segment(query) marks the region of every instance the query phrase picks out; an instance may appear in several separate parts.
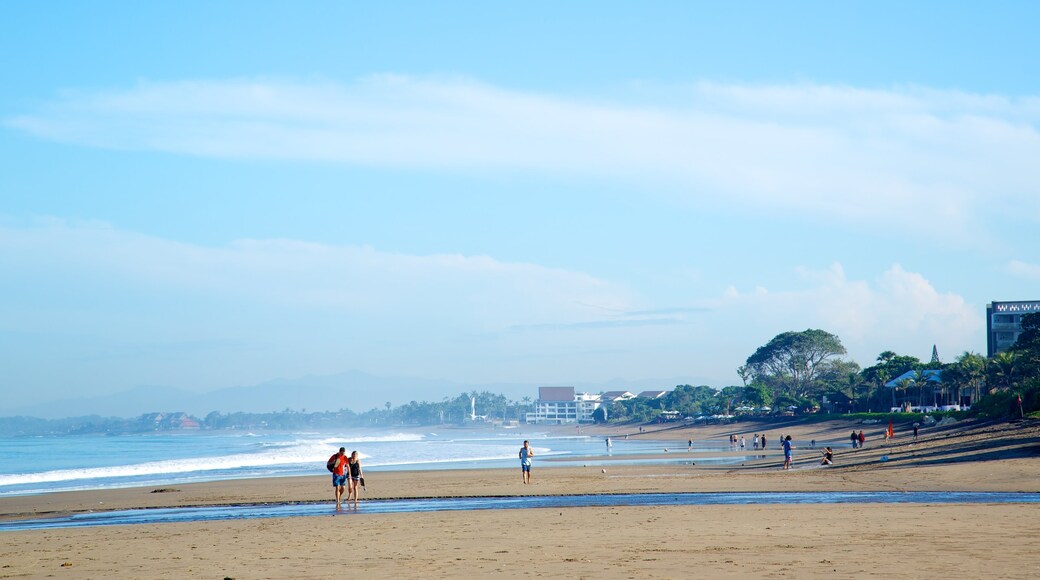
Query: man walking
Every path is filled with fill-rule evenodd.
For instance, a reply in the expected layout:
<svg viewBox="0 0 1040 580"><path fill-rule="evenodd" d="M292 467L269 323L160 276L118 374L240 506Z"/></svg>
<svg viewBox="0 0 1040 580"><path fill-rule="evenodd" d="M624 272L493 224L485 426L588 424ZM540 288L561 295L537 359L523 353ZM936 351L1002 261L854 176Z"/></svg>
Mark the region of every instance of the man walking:
<svg viewBox="0 0 1040 580"><path fill-rule="evenodd" d="M522 447L519 452L519 456L521 465L523 482L525 484L531 484L531 473L532 457L534 456L533 449L530 448L529 441L525 440Z"/></svg>
<svg viewBox="0 0 1040 580"><path fill-rule="evenodd" d="M341 447L335 459L332 475L332 484L334 488L336 504L336 511L341 509L342 496L345 489L347 477L346 473L347 465L347 458L345 452L345 448Z"/></svg>

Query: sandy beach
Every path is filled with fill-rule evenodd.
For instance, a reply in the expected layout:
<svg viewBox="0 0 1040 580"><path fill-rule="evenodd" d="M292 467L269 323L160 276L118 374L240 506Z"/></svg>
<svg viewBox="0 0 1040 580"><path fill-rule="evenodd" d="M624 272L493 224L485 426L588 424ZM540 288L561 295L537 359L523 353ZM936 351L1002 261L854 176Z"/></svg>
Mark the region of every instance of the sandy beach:
<svg viewBox="0 0 1040 580"><path fill-rule="evenodd" d="M8 532L0 533L0 577L267 578L320 578L361 573L373 578L486 577L632 578L865 576L1034 578L1040 575L1040 556L1030 545L1040 533L1040 504L901 505L897 504L773 505L570 508L386 514L366 514L364 509L335 514L327 476L316 476L23 496L0 499L0 518L9 520L113 509L296 502L329 502L329 516ZM820 424L787 424L782 430L800 440L841 440L854 428L864 428L869 437L866 449L838 451L835 467L818 467L819 450L795 449L795 470L780 471L781 458L776 447L739 466L695 465L695 458L675 464L635 465L620 459L605 467L552 467L552 461L536 461L532 486L522 485L518 469L368 473L365 499L649 492L748 491L1040 491L1040 426L1036 422L957 425L924 430L916 443L904 432L886 447L880 441L881 425L858 425L839 421ZM765 428L759 424L652 429L628 436L662 441L662 456L686 455L685 440L724 439L731 431L749 436ZM627 428L585 428L586 433L624 437ZM770 426L768 432L775 438L781 429Z"/></svg>

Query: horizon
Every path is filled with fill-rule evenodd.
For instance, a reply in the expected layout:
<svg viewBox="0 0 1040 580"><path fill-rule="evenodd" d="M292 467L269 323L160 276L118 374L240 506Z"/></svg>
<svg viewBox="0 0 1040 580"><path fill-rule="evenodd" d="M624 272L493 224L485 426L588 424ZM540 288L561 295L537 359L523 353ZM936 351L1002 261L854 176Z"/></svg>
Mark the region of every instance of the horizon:
<svg viewBox="0 0 1040 580"><path fill-rule="evenodd" d="M1040 44L1032 28L1040 6L1029 1L982 7L888 2L741 7L666 2L637 7L621 3L530 3L518 10L472 3L447 9L429 5L285 7L275 2L187 3L170 6L101 2L57 10L18 4L0 7L0 53L10 55L0 105L0 380L6 389L0 413L76 399L110 397L145 386L205 393L296 377L358 373L464 385L638 382L651 377L687 377L716 388L740 383L735 368L778 333L815 327L840 336L850 358L866 368L886 349L927 360L934 344L945 362L966 351L986 353L985 307L992 301L1036 300L1040 271L1035 234L1040 223L1040 78L1028 74Z"/></svg>

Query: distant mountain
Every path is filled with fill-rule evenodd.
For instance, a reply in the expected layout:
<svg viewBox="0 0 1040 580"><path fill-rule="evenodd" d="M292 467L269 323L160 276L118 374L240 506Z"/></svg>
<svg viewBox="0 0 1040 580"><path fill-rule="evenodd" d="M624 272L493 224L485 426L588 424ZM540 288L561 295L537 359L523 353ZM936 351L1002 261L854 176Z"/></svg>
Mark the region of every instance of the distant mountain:
<svg viewBox="0 0 1040 580"><path fill-rule="evenodd" d="M183 404L199 394L186 390L164 386L139 386L120 393L94 397L83 397L54 401L11 409L6 415L35 417L49 419L63 418L73 416L99 415L107 417L132 417L148 412L163 410L184 410Z"/></svg>
<svg viewBox="0 0 1040 580"><path fill-rule="evenodd" d="M2 414L13 416L18 415L51 419L94 414L109 417L134 417L144 413L162 411L183 411L201 417L211 412L268 412L289 409L301 411L329 411L348 409L359 412L382 407L388 402L395 406L413 401L437 401L471 391L489 391L502 394L513 400L519 400L526 396L536 399L538 384L507 383L461 384L449 381L406 377L381 377L355 370L333 375L317 376L311 375L293 379L277 379L250 386L231 387L203 393L165 386L140 386L117 394L62 400L12 409ZM596 393L608 390L627 390L670 389L679 384L706 384L699 380L686 378L635 380L618 379L602 382L552 382L553 385L574 386L577 390Z"/></svg>

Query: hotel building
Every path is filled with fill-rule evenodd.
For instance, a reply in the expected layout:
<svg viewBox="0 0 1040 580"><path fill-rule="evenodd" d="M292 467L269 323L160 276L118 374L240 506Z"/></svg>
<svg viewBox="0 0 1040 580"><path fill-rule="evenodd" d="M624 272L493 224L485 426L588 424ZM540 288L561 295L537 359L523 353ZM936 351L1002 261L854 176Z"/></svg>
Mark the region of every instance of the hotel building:
<svg viewBox="0 0 1040 580"><path fill-rule="evenodd" d="M993 302L987 306L986 314L987 332L987 356L991 357L1010 348L1017 340L1022 331L1022 316L1027 314L1040 312L1040 300L1032 301Z"/></svg>
<svg viewBox="0 0 1040 580"><path fill-rule="evenodd" d="M539 396L535 403L535 411L526 414L526 422L537 424L556 424L593 422L593 413L601 404L600 396L586 393L576 393L574 387L539 387Z"/></svg>

